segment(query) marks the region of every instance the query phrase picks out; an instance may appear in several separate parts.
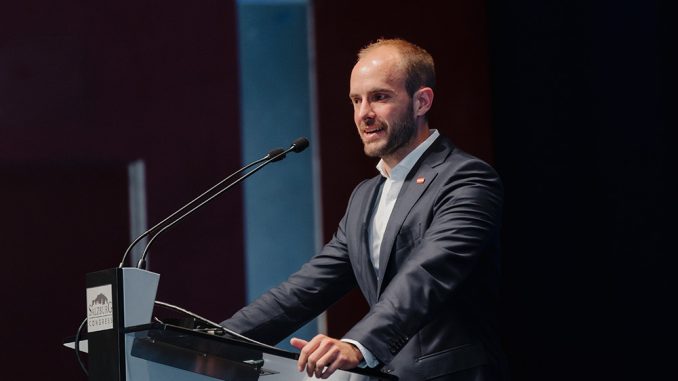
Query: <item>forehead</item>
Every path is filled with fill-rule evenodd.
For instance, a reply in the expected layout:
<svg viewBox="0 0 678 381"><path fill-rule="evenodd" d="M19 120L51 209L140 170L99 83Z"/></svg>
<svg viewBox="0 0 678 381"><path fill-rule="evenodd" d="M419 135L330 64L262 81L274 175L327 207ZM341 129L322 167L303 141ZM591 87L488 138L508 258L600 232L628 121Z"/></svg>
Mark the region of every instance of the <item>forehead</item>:
<svg viewBox="0 0 678 381"><path fill-rule="evenodd" d="M350 89L350 94L358 94L371 91L375 89L390 89L396 91L404 90L405 86L405 78L404 71L401 64L401 56L394 48L388 47L380 47L366 53L356 64L351 72Z"/></svg>

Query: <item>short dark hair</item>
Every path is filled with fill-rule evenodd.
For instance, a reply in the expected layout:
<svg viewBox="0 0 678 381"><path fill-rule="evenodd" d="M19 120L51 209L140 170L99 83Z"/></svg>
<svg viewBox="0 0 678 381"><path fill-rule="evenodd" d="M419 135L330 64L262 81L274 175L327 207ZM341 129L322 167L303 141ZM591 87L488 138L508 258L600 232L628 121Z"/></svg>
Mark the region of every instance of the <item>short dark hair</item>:
<svg viewBox="0 0 678 381"><path fill-rule="evenodd" d="M395 38L393 39L379 39L375 42L369 44L363 48L358 53L358 60L364 57L367 53L376 48L384 46L388 46L396 48L402 57L402 65L406 75L405 86L408 93L411 97L420 87L429 87L433 89L436 81L434 63L432 56L424 49L414 44L402 39Z"/></svg>

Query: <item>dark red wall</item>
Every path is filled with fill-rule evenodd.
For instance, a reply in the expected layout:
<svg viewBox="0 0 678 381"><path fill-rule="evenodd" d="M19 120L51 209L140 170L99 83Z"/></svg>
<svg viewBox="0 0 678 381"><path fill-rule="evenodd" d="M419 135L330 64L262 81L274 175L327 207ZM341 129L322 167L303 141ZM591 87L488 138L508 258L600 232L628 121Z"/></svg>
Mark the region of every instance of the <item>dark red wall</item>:
<svg viewBox="0 0 678 381"><path fill-rule="evenodd" d="M128 242L126 164L140 158L146 163L149 224L155 223L236 168L240 163L235 1L210 0L195 2L132 0L105 2L44 0L3 4L0 10L0 166L3 170L0 200L6 206L2 214L0 252L4 262L3 289L13 297L3 300L2 326L15 332L10 338L4 334L3 364L11 362L18 372L33 371L31 378L52 378L57 369L62 379L75 379L78 371L72 353L60 347L60 339L71 335L84 316L84 273L117 265ZM158 299L183 306L218 321L244 303L241 194L237 189L208 210L203 210L157 240L151 260L151 270L162 273ZM45 314L28 314L14 301L34 299ZM19 341L31 343L38 351L39 360L14 346ZM229 297L214 299L226 289ZM74 232L83 232L84 238L75 237Z"/></svg>
<svg viewBox="0 0 678 381"><path fill-rule="evenodd" d="M74 335L78 325L85 318L84 273L112 267L112 263L120 256L120 248L128 242L128 233L125 228L128 220L127 204L126 165L120 162L26 161L0 164L0 177L3 183L0 193L2 204L2 232L0 236L0 248L2 256L2 275L0 279L0 299L2 303L2 338L8 343L2 350L4 368L2 372L4 379L50 379L58 372L58 379L84 379L77 367L73 351L59 346L65 337Z"/></svg>

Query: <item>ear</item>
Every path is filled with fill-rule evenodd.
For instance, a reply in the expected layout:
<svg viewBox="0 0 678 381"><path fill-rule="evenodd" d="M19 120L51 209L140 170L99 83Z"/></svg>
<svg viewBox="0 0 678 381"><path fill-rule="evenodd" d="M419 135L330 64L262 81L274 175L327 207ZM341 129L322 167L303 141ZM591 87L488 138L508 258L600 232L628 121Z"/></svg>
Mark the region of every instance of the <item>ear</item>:
<svg viewBox="0 0 678 381"><path fill-rule="evenodd" d="M423 87L414 93L414 112L416 116L424 116L431 108L434 96L433 90L429 87Z"/></svg>

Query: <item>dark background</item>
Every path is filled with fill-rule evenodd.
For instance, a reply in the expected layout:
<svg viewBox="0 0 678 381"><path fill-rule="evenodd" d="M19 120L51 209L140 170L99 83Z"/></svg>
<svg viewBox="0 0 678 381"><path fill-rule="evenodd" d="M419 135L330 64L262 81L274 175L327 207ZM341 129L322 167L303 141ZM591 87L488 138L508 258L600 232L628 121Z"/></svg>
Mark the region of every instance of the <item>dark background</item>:
<svg viewBox="0 0 678 381"><path fill-rule="evenodd" d="M318 92L320 140L323 180L324 231L329 234L339 219L351 188L361 179L373 175L373 161L364 158L354 130L347 95L349 74L356 50L375 37L403 37L425 46L435 57L440 80L431 123L464 149L494 163L505 182L503 325L505 347L515 380L669 379L673 376L675 283L676 173L673 154L675 52L673 7L654 1L457 1L432 3L401 1L318 1L313 6ZM150 222L157 221L240 163L235 1L60 1L34 0L0 5L0 173L2 285L3 361L3 378L25 378L27 368L35 378L82 379L71 352L58 347L62 337L72 335L83 314L84 273L117 264L127 242L126 164L141 157L146 163ZM152 267L163 275L159 298L216 319L227 316L244 302L243 259L240 196L236 191L159 241L155 250L164 254ZM339 305L329 313L330 331L341 335L341 321L349 321L349 307ZM196 259L186 267L185 257Z"/></svg>
<svg viewBox="0 0 678 381"><path fill-rule="evenodd" d="M85 273L117 266L129 241L127 164L140 158L145 161L149 224L156 223L240 165L240 154L236 17L234 1L211 0L192 2L137 0L108 1L98 0L30 0L0 3L0 217L0 255L3 261L1 283L3 340L10 344L2 349L2 379L84 379L72 351L61 347L62 339L72 336L85 315ZM157 298L217 320L234 312L245 302L241 193L239 188L158 239L153 252L163 255L151 258L151 270L162 274Z"/></svg>
<svg viewBox="0 0 678 381"><path fill-rule="evenodd" d="M670 364L675 315L671 312L675 297L675 287L676 171L671 130L675 127L675 106L669 104L675 63L674 14L664 3L649 1L590 2L524 1L513 2L489 1L489 14L496 163L506 185L504 244L505 339L515 379L662 379L677 374Z"/></svg>

